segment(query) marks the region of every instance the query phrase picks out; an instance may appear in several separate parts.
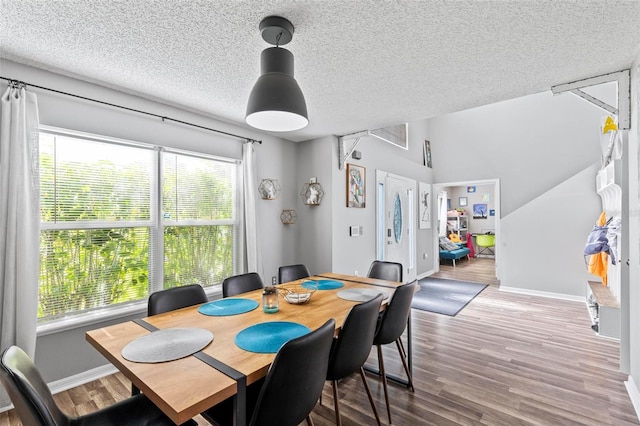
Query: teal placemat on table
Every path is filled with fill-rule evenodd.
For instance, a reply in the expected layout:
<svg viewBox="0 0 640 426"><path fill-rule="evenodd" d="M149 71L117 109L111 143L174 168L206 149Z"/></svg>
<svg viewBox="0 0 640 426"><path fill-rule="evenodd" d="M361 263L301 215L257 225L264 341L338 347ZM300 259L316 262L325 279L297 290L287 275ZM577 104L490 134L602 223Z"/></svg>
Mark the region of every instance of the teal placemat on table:
<svg viewBox="0 0 640 426"><path fill-rule="evenodd" d="M226 298L203 304L198 310L201 314L212 316L226 316L242 314L256 309L259 305L257 301L249 299L239 298Z"/></svg>
<svg viewBox="0 0 640 426"><path fill-rule="evenodd" d="M305 335L311 331L308 327L298 323L281 321L275 321L256 324L245 329L238 333L235 338L235 342L238 347L247 351L258 353L275 353L289 340Z"/></svg>
<svg viewBox="0 0 640 426"><path fill-rule="evenodd" d="M303 283L302 287L310 289L316 288L318 290L331 290L340 288L344 286L344 283L334 280L320 279L322 280L310 280Z"/></svg>

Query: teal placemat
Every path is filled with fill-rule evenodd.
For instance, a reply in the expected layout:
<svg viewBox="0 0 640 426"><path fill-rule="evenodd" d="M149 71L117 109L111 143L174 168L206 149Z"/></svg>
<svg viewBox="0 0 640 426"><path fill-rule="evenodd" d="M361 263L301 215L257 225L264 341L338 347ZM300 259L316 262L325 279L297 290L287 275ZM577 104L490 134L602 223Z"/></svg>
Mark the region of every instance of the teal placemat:
<svg viewBox="0 0 640 426"><path fill-rule="evenodd" d="M201 314L212 316L226 316L242 314L256 309L259 305L257 301L249 299L239 298L226 298L203 304L198 310Z"/></svg>
<svg viewBox="0 0 640 426"><path fill-rule="evenodd" d="M321 279L316 281L310 280L303 283L302 286L305 288L311 289L315 288L318 290L331 290L340 288L344 286L344 283L334 280Z"/></svg>
<svg viewBox="0 0 640 426"><path fill-rule="evenodd" d="M237 346L244 350L257 353L275 353L288 341L306 334L312 330L301 324L290 322L276 321L274 322L267 322L254 325L247 328L238 333L235 338L235 342Z"/></svg>

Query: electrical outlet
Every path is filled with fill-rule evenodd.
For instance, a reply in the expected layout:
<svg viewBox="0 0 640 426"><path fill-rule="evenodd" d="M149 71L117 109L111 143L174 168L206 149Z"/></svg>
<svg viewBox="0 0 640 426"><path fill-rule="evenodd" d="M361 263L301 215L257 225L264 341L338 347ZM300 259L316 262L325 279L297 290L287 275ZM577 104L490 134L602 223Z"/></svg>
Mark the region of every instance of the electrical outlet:
<svg viewBox="0 0 640 426"><path fill-rule="evenodd" d="M277 284L277 280L276 276L273 276L272 279L272 285L276 285Z"/></svg>
<svg viewBox="0 0 640 426"><path fill-rule="evenodd" d="M356 276L358 276L358 272L356 269L354 272L355 277Z"/></svg>

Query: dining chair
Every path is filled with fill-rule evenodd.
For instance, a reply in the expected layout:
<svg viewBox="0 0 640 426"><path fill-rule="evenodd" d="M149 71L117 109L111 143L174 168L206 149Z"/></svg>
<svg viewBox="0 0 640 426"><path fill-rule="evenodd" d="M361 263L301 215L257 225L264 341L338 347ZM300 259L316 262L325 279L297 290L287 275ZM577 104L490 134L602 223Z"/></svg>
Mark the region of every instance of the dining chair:
<svg viewBox="0 0 640 426"><path fill-rule="evenodd" d="M283 283L296 280L303 278L309 277L310 275L308 268L303 264L295 264L297 265L280 266L278 272L278 282Z"/></svg>
<svg viewBox="0 0 640 426"><path fill-rule="evenodd" d="M175 287L155 292L150 295L148 301L148 316L155 315L194 305L209 302L204 290L200 284L195 284L178 287Z"/></svg>
<svg viewBox="0 0 640 426"><path fill-rule="evenodd" d="M379 371L382 378L389 423L392 424L389 400L387 377L385 372L382 346L390 343L395 342L408 380L408 386L412 393L414 388L411 374L407 362L407 355L401 340L401 337L407 325L410 316L412 299L418 284L417 280L397 287L385 310L381 314L378 319L377 330L374 338L373 343L377 348Z"/></svg>
<svg viewBox="0 0 640 426"><path fill-rule="evenodd" d="M232 276L225 279L222 284L222 293L223 297L230 297L236 295L263 288L264 287L263 282L259 274L254 272Z"/></svg>
<svg viewBox="0 0 640 426"><path fill-rule="evenodd" d="M377 260L373 261L368 272L367 277L372 278L387 280L393 281L402 282L403 278L403 267L401 263L386 261L381 261Z"/></svg>
<svg viewBox="0 0 640 426"><path fill-rule="evenodd" d="M338 395L338 381L343 379L358 371L363 382L370 404L378 425L382 425L365 376L363 366L369 356L376 330L378 316L383 298L382 293L374 298L366 302L357 305L352 308L345 320L338 336L334 338L331 349L327 374L327 380L332 382L334 405L336 420L336 425L341 426Z"/></svg>
<svg viewBox="0 0 640 426"><path fill-rule="evenodd" d="M17 346L10 346L3 352L0 363L0 380L7 391L19 418L24 425L37 426L107 426L111 425L116 426L142 425L155 426L171 426L175 424L143 394L136 395L94 412L77 417L72 417L62 412L56 403L47 385L33 362L25 352ZM196 421L190 420L184 425L196 425Z"/></svg>
<svg viewBox="0 0 640 426"><path fill-rule="evenodd" d="M247 388L247 418L250 418L249 426L296 426L306 419L308 425L313 425L310 415L321 394L327 373L328 361L335 328L335 320L330 319L316 330L287 342L279 349L264 380L251 385ZM233 397L226 400L201 414L205 419L217 426L231 425L233 421Z"/></svg>

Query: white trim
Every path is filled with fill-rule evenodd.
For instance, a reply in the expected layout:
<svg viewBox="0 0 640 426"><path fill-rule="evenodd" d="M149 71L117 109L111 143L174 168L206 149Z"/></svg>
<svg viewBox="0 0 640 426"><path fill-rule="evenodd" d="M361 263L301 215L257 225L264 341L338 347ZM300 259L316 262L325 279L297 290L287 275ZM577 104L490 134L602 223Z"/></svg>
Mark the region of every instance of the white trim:
<svg viewBox="0 0 640 426"><path fill-rule="evenodd" d="M626 388L631 401L636 413L636 415L640 420L640 392L632 376L628 375L628 380L624 382Z"/></svg>
<svg viewBox="0 0 640 426"><path fill-rule="evenodd" d="M427 277L432 275L438 272L433 269L430 270L421 274L416 277L416 279L420 280Z"/></svg>
<svg viewBox="0 0 640 426"><path fill-rule="evenodd" d="M48 386L52 393L53 394L59 393L104 377L118 372L117 368L111 364L107 364L72 376L49 383ZM7 411L14 408L12 404L4 407L0 407L0 413Z"/></svg>
<svg viewBox="0 0 640 426"><path fill-rule="evenodd" d="M450 187L483 186L481 185L494 185L493 197L495 208L495 234L496 238L494 250L495 268L496 279L500 280L502 275L501 256L501 240L502 236L500 228L502 219L501 206L501 185L499 177L490 179L484 179L464 181L440 183L432 183L433 193L438 194L443 191L443 188ZM432 267L437 273L440 269L439 246L439 238L433 238L433 262ZM437 211L435 215L432 215L432 220L435 217L438 224L439 212ZM437 202L432 204L437 206Z"/></svg>
<svg viewBox="0 0 640 426"><path fill-rule="evenodd" d="M510 287L500 286L499 289L501 291L512 293L535 296L557 299L561 300L585 303L585 297L572 295L534 290L514 287Z"/></svg>
<svg viewBox="0 0 640 426"><path fill-rule="evenodd" d="M98 324L107 321L134 315L141 315L145 316L147 312L147 299L120 306L109 306L86 313L71 316L67 318L45 322L37 326L37 335L38 337L74 329L94 324ZM220 284L211 286L203 287L209 300L215 300L222 297L222 288Z"/></svg>
<svg viewBox="0 0 640 426"><path fill-rule="evenodd" d="M111 364L107 364L81 373L49 383L48 385L52 393L56 394L90 382L118 372L117 368Z"/></svg>

